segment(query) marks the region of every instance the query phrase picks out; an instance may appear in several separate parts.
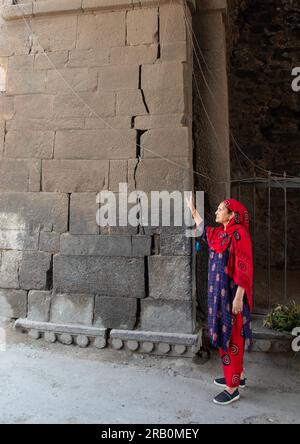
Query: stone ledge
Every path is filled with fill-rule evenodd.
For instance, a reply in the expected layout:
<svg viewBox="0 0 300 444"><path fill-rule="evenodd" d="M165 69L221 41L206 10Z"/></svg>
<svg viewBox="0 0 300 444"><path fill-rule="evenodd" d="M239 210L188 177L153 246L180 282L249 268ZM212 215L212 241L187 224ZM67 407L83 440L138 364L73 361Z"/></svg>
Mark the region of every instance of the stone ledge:
<svg viewBox="0 0 300 444"><path fill-rule="evenodd" d="M16 320L14 325L15 329L28 333L31 338L36 339L42 338L47 342L53 343L57 341L69 346L73 343L83 348L92 345L100 349L109 346L116 350L124 349L132 352L136 352L162 356L193 358L200 349L202 344L202 329L196 334L179 334L145 331L112 329L109 334L109 329L103 328L87 327L82 325L70 324L59 324L47 322L43 322L31 321L25 318L20 318Z"/></svg>
<svg viewBox="0 0 300 444"><path fill-rule="evenodd" d="M153 7L159 6L163 3L169 2L169 0L143 0L142 4L139 0L46 0L42 2L36 2L14 5L16 4L7 4L2 7L1 14L3 19L8 21L9 20L21 19L23 17L30 17L73 12L81 12L97 10L102 11L112 11L126 9ZM187 0L193 12L196 8L195 0ZM183 0L173 0L173 3L183 3Z"/></svg>
<svg viewBox="0 0 300 444"><path fill-rule="evenodd" d="M227 0L196 0L196 12L217 12L215 11L227 12Z"/></svg>

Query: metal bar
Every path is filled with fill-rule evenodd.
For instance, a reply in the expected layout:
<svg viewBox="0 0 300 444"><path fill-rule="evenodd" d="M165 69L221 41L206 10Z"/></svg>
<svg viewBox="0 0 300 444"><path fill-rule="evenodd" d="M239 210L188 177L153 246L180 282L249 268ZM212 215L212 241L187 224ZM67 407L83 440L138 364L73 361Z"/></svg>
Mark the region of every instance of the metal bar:
<svg viewBox="0 0 300 444"><path fill-rule="evenodd" d="M283 191L284 193L284 214L285 218L284 227L284 300L285 304L287 300L287 245L288 247L287 241L288 243L287 234L287 190L285 187ZM286 176L286 172L284 172L284 177Z"/></svg>
<svg viewBox="0 0 300 444"><path fill-rule="evenodd" d="M271 178L271 172L269 172L269 176L268 195L268 288L268 309L270 309L271 303L271 188L270 184Z"/></svg>

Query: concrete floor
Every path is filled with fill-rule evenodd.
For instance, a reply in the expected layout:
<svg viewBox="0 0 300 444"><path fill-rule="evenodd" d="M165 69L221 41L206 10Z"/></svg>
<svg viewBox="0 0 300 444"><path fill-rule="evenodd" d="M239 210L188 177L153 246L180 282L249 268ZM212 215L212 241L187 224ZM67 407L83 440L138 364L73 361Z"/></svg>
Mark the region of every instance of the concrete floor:
<svg viewBox="0 0 300 444"><path fill-rule="evenodd" d="M103 424L107 423L120 424L144 423L150 424L251 423L300 423L300 356L269 356L257 353L247 354L246 366L249 385L241 394L241 400L227 407L213 405L212 398L220 391L212 382L214 377L222 374L219 359L216 353L205 363L194 362L188 359L150 357L126 352L107 349L99 350L91 348L83 349L73 346L64 346L60 344L47 344L41 340L35 341L20 333L8 332L6 350L0 352L0 423L92 423Z"/></svg>

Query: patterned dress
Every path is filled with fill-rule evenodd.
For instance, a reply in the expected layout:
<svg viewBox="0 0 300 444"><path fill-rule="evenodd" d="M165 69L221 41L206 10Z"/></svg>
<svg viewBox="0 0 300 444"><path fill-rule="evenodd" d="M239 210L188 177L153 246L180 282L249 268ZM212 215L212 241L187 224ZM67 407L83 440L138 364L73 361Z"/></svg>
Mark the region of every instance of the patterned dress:
<svg viewBox="0 0 300 444"><path fill-rule="evenodd" d="M218 253L209 248L208 279L208 332L213 346L222 348L223 351L228 351L231 335L232 327L232 323L235 317L232 313L232 305L238 286L229 276L225 271L227 266L229 255L229 247L222 253ZM243 325L241 333L245 340L245 350L250 351L252 347L252 332L250 311L246 296L244 295L242 316L243 314ZM206 227L200 239L207 243L206 232Z"/></svg>

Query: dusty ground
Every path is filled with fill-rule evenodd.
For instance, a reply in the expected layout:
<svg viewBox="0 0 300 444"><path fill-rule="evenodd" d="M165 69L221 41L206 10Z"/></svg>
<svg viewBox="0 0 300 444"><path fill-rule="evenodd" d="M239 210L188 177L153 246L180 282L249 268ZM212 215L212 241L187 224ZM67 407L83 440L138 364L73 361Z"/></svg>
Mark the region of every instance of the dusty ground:
<svg viewBox="0 0 300 444"><path fill-rule="evenodd" d="M107 349L99 350L92 348L83 349L73 346L64 346L58 343L49 345L41 340L36 341L21 333L9 332L7 339L6 351L0 352L0 423L123 423L127 424L138 423L154 424L241 423L300 423L300 356L270 356L255 353L247 354L246 366L249 386L241 394L241 399L234 404L226 407L213 405L212 398L220 391L212 382L214 377L221 375L220 360L215 352L209 362L194 362L189 359L167 358L152 357Z"/></svg>

